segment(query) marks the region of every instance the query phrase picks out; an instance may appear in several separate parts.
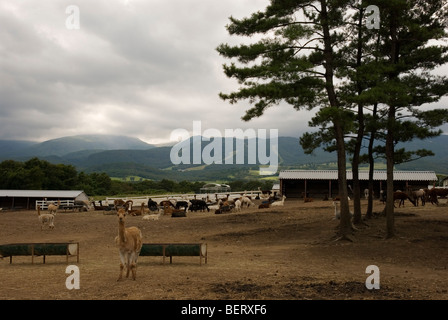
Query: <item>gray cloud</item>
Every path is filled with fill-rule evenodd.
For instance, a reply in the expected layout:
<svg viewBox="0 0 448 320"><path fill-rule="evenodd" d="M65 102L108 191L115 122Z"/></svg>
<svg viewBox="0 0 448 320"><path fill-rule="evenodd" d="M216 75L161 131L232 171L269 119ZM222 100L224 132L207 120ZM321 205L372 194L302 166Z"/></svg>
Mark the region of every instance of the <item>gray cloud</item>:
<svg viewBox="0 0 448 320"><path fill-rule="evenodd" d="M194 120L201 120L203 129L216 128L222 131L227 128L278 128L280 135L296 136L307 129L307 122L313 114L307 112L298 112L288 105L275 106L260 118L244 124L240 119L249 104L230 105L219 99L218 92L230 92L239 86L234 80L227 79L222 71L223 60L214 49L221 43L239 41L228 35L225 27L230 16L243 17L266 7L268 0L168 0L86 0L64 1L44 0L40 2L7 0L0 3L0 114L1 122L0 139L20 139L41 140L76 134L103 133L135 136L149 142L161 142L169 139L170 133L177 128L191 129ZM80 8L80 30L68 30L65 25L68 15L64 12L70 4Z"/></svg>

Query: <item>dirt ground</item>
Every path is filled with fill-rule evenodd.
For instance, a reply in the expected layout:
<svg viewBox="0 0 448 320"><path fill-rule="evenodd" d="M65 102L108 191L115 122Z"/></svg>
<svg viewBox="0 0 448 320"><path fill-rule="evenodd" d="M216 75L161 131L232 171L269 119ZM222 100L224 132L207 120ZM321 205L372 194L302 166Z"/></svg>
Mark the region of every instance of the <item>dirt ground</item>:
<svg viewBox="0 0 448 320"><path fill-rule="evenodd" d="M338 222L332 218L334 211L331 201L307 202L287 199L283 207L264 209L252 208L236 213L216 215L212 212L188 212L187 217L177 218L163 216L157 221L145 221L139 216L129 216L125 225L140 227L145 243L177 242L182 243L200 242L207 243L208 261L200 266L198 257L173 257L173 263L162 264L162 257L139 257L136 281L129 279L117 282L119 270L119 255L114 243L118 228L117 218L102 211L78 212L57 212L54 230L45 229L41 231L35 211L0 211L0 244L36 242L62 242L75 241L80 243L80 261L69 260L69 264L78 265L80 274L80 289L67 290L66 256L47 256L45 265L40 257L35 257L33 265L29 256L14 257L11 265L8 258L0 259L0 299L122 300L191 300L295 300L322 299L326 300L355 299L408 300L420 299L431 300L448 298L448 207L445 203L414 207L407 201L405 208L396 208L396 220L397 237L385 240L386 222L384 216L371 219L355 233L356 242L335 241L335 232ZM365 271L370 264L379 267L380 289L366 289L366 280L370 274ZM381 212L384 205L375 200L375 212ZM363 211L367 202L363 200Z"/></svg>

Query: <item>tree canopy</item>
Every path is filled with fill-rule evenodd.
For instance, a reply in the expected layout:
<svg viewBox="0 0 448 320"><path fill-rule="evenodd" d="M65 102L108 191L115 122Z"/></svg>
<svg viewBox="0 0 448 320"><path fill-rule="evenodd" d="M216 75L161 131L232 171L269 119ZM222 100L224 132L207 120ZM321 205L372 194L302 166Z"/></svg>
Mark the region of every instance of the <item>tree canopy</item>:
<svg viewBox="0 0 448 320"><path fill-rule="evenodd" d="M369 157L372 171L374 166L373 151L387 160L388 181L387 188L388 196L387 211L389 236L393 235L393 169L395 164L430 155L428 150L394 150L398 143L440 135L439 127L448 121L448 108L427 109L427 105L438 101L448 93L448 77L436 75L432 70L446 64L448 48L442 40L446 40L446 28L447 14L446 1L439 0L428 2L420 0L382 0L360 1L353 0L287 1L271 0L265 10L254 13L248 18L238 19L231 17L227 29L230 35L257 37L253 43L237 45L221 44L216 50L223 56L234 61L223 66L226 75L237 80L241 87L233 93L221 93L219 97L233 104L246 99L253 106L241 117L245 121L262 116L265 110L284 101L297 110L318 108L309 125L319 129L301 136L301 145L307 153L324 144L326 151L336 151L338 155L338 175L341 204L340 232L344 238L351 232L347 198L346 167L346 152L350 151L353 155L352 164L355 182L358 165L363 158L360 154L363 140L369 138ZM370 5L379 10L377 29L368 24L366 9ZM373 147L375 141L382 143Z"/></svg>

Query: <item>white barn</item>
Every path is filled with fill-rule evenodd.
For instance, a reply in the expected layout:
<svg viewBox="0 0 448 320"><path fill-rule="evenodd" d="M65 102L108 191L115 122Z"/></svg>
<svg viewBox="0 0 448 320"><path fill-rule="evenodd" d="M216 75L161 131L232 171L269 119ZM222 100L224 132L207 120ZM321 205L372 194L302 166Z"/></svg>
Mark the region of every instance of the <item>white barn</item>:
<svg viewBox="0 0 448 320"><path fill-rule="evenodd" d="M4 209L26 209L33 210L35 209L36 201L40 200L55 201L59 200L64 201L62 200L83 201L89 201L87 194L81 190L0 190L0 207Z"/></svg>

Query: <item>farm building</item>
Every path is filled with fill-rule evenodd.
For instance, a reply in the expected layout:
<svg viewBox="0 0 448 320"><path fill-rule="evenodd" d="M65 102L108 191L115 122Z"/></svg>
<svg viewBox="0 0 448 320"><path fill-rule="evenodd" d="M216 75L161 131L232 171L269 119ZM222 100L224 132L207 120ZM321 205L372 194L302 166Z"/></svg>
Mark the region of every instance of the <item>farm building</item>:
<svg viewBox="0 0 448 320"><path fill-rule="evenodd" d="M280 188L281 193L288 198L302 198L305 194L309 197L319 199L325 199L337 196L339 192L338 187L338 174L337 170L287 170L279 172ZM402 190L426 188L430 185L432 185L438 180L434 171L394 171L394 190ZM373 177L374 183L374 197L379 197L381 190L385 190L387 178L385 170L376 170ZM359 177L361 188L361 192L368 187L368 170L359 171ZM351 189L352 171L347 171L347 177L349 189L349 195L352 194Z"/></svg>
<svg viewBox="0 0 448 320"><path fill-rule="evenodd" d="M448 186L448 177L447 177L443 179L442 182L442 187L447 188Z"/></svg>
<svg viewBox="0 0 448 320"><path fill-rule="evenodd" d="M80 201L84 202L89 200L85 192L80 190L0 190L0 208L7 209L35 209L36 201L41 200L54 201L61 200L61 201L65 200Z"/></svg>
<svg viewBox="0 0 448 320"><path fill-rule="evenodd" d="M208 183L209 184L205 184L200 190L201 193L212 193L229 192L231 191L231 187L228 185L224 184Z"/></svg>

